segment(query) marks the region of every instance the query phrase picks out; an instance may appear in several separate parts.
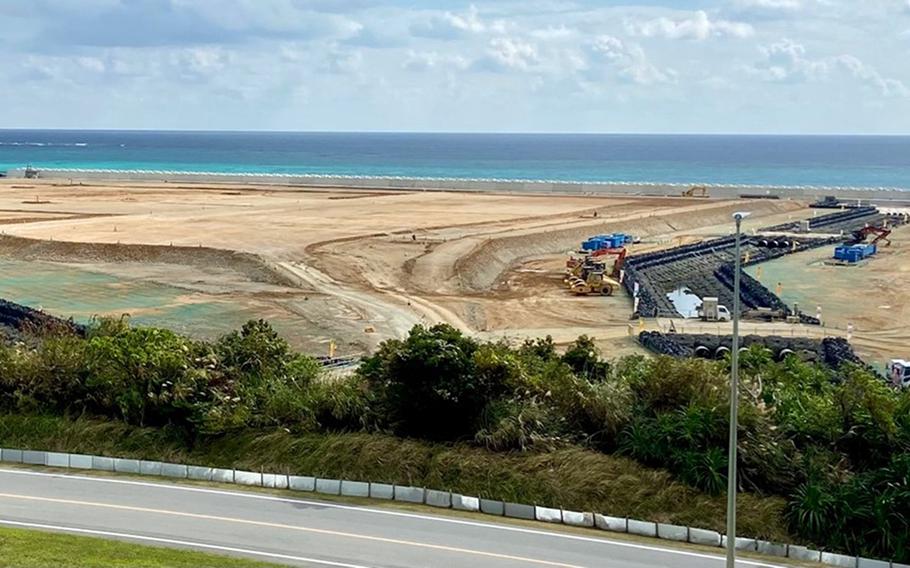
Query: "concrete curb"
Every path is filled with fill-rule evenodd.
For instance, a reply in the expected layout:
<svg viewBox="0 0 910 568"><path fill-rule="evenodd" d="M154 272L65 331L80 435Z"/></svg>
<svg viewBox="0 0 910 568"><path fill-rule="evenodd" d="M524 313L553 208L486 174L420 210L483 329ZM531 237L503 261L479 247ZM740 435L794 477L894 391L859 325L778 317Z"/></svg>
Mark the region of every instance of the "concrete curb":
<svg viewBox="0 0 910 568"><path fill-rule="evenodd" d="M422 488L418 488L406 486L402 486L394 485L394 500L399 501L413 503L424 503L425 495L425 490Z"/></svg>
<svg viewBox="0 0 910 568"><path fill-rule="evenodd" d="M327 479L316 478L315 485L315 492L330 495L341 495L341 480Z"/></svg>
<svg viewBox="0 0 910 568"><path fill-rule="evenodd" d="M718 547L726 546L726 536L712 530L610 516L597 513L581 512L480 498L444 491L397 485L348 480L322 479L314 477L267 473L101 456L0 448L0 462L36 465L61 468L82 469L219 482L296 491L400 501L498 516L583 527L594 527L598 530L625 533L671 541ZM810 549L802 546L737 537L736 548L775 557L822 563L830 566L852 568L910 568L908 565Z"/></svg>
<svg viewBox="0 0 910 568"><path fill-rule="evenodd" d="M392 500L394 497L394 485L378 483L370 483L369 497L379 499Z"/></svg>

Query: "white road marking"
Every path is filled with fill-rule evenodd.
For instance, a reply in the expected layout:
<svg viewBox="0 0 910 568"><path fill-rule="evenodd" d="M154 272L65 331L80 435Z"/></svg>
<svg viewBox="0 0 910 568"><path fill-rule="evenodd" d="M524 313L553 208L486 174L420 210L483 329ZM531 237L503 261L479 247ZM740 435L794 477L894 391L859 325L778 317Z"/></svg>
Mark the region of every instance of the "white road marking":
<svg viewBox="0 0 910 568"><path fill-rule="evenodd" d="M359 565L288 555L248 549L207 544L203 543L124 533L87 529L37 523L22 522L0 519L0 525L48 530L85 535L118 538L188 547L198 549L203 549L242 554L323 565L338 568L372 568L364 565Z"/></svg>
<svg viewBox="0 0 910 568"><path fill-rule="evenodd" d="M308 505L415 519L426 521L455 524L495 530L586 542L699 558L724 561L722 556L601 538L591 537L505 525L388 510L318 501L280 497L250 492L242 492L168 484L58 473L49 473L25 470L0 469L0 473L45 477L57 477L94 482L120 484L219 495L223 495L283 503ZM738 558L736 563L764 568L788 568L780 565Z"/></svg>
<svg viewBox="0 0 910 568"><path fill-rule="evenodd" d="M76 500L0 493L0 498L98 508L181 517L203 520L257 526L346 538L421 548L453 553L487 557L502 560L516 561L526 564L534 564L559 568L581 568L580 566L564 563L478 550L361 534L278 523L179 511Z"/></svg>

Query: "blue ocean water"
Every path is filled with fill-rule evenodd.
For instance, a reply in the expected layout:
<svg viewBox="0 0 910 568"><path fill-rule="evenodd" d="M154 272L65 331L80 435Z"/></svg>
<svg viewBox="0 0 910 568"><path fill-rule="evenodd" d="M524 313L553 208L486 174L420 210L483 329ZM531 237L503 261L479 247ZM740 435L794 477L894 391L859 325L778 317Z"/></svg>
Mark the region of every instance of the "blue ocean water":
<svg viewBox="0 0 910 568"><path fill-rule="evenodd" d="M264 173L588 181L897 187L910 189L910 136L819 136L491 134L334 133L0 130L0 171L31 165L42 168L133 169L247 173Z"/></svg>

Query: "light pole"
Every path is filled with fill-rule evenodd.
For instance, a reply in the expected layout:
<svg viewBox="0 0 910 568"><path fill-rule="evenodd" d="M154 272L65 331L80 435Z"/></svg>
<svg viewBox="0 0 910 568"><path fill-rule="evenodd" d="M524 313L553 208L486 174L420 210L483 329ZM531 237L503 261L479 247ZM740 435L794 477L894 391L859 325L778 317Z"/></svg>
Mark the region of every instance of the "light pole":
<svg viewBox="0 0 910 568"><path fill-rule="evenodd" d="M727 568L735 568L736 548L736 501L737 479L737 449L739 350L739 334L741 271L741 221L750 214L742 211L733 214L736 226L735 243L734 280L732 326L733 324L731 359L730 416L728 462L727 513L727 553L726 564Z"/></svg>

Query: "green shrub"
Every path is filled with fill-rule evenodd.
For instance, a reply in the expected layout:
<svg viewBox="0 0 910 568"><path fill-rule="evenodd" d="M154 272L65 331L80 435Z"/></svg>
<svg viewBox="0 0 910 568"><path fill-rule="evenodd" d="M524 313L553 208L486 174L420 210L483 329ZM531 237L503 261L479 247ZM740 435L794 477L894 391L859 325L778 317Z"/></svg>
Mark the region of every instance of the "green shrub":
<svg viewBox="0 0 910 568"><path fill-rule="evenodd" d="M360 372L377 395L379 405L393 431L402 435L422 437L437 440L450 440L473 437L482 411L492 399L505 393L506 382L514 379L516 362L508 355L502 356L492 345L482 348L474 341L448 325L437 325L430 328L415 326L404 341L385 341L374 355L364 360Z"/></svg>

